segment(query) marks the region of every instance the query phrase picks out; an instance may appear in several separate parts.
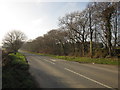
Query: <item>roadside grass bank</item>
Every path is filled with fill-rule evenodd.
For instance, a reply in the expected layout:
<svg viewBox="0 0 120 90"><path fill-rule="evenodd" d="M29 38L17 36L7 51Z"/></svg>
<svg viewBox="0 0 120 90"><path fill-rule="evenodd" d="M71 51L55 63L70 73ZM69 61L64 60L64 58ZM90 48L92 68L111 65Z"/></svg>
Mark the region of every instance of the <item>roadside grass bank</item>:
<svg viewBox="0 0 120 90"><path fill-rule="evenodd" d="M37 85L35 81L31 75L30 74L28 70L29 70L29 66L28 63L27 63L25 58L24 55L23 55L20 53L15 54L11 53L8 55L9 60L10 59L8 63L7 61L7 64L2 67L2 86L3 90L5 88L37 88Z"/></svg>
<svg viewBox="0 0 120 90"><path fill-rule="evenodd" d="M117 59L119 58L94 58L86 57L82 57L68 56L62 56L47 54L40 53L30 52L26 51L26 52L39 55L48 56L53 58L66 60L69 61L73 61L81 63L88 63L99 64L103 64L116 65L120 65L120 60Z"/></svg>
<svg viewBox="0 0 120 90"><path fill-rule="evenodd" d="M54 58L62 59L70 61L75 61L81 63L91 63L96 64L94 63L99 64L105 64L118 65L118 59L114 58L95 58L83 57L79 57L65 56L50 56Z"/></svg>

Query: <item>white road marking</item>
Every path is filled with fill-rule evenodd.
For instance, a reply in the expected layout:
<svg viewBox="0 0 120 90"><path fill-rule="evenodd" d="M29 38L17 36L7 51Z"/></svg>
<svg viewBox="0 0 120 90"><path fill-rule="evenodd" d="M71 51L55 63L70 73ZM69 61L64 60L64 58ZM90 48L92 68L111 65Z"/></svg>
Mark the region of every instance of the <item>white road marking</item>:
<svg viewBox="0 0 120 90"><path fill-rule="evenodd" d="M55 61L57 60L51 59L49 60Z"/></svg>
<svg viewBox="0 0 120 90"><path fill-rule="evenodd" d="M48 60L44 59L44 60L53 64L56 64Z"/></svg>
<svg viewBox="0 0 120 90"><path fill-rule="evenodd" d="M105 87L113 89L113 88L109 86L99 82L95 80L90 78L78 73L71 70L67 68L63 68L66 70L73 73L78 75L89 80L94 82Z"/></svg>

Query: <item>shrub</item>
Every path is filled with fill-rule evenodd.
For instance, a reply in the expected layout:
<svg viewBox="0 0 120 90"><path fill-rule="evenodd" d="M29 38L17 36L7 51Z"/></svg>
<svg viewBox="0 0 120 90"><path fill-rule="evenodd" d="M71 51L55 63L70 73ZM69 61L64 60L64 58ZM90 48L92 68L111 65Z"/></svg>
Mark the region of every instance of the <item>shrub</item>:
<svg viewBox="0 0 120 90"><path fill-rule="evenodd" d="M101 49L99 48L95 50L95 54L94 57L97 58L105 58L108 54L108 50L106 49Z"/></svg>
<svg viewBox="0 0 120 90"><path fill-rule="evenodd" d="M19 53L15 54L11 53L10 55L9 53L9 56L11 60L12 61L4 66L3 66L2 70L3 68L2 72L3 76L2 74L2 87L5 88L30 88L34 87L35 89L36 85L35 82L32 78L32 77L29 72L28 69L29 71L29 66L25 59L25 57L21 54Z"/></svg>

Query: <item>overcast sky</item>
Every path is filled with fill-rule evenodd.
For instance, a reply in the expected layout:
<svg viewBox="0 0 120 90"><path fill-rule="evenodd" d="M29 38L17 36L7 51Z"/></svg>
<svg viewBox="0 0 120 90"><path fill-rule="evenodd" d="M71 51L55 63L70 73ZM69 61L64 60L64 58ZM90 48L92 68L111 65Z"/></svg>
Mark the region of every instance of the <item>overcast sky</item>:
<svg viewBox="0 0 120 90"><path fill-rule="evenodd" d="M35 0L34 1L30 0L32 2L18 0L16 0L20 2L11 1L7 2L7 0L3 1L5 2L0 2L0 43L1 43L3 38L6 33L12 30L19 30L23 32L27 35L28 39L33 39L39 36L41 36L49 31L49 30L58 28L58 18L63 16L67 13L80 10L79 11L83 10L86 6L88 2L54 2L34 2Z"/></svg>

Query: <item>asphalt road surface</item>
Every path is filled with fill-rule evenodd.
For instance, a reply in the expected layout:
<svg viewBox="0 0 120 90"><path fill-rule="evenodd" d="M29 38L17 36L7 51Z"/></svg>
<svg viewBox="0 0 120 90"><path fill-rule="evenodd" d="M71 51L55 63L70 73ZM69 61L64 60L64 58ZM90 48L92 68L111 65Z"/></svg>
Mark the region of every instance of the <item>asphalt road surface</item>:
<svg viewBox="0 0 120 90"><path fill-rule="evenodd" d="M54 59L46 56L38 55L27 53L24 52L24 54L26 57L30 66L30 72L38 83L40 88L118 88L118 66L110 65L92 64L82 64L77 62L67 61L59 59Z"/></svg>

